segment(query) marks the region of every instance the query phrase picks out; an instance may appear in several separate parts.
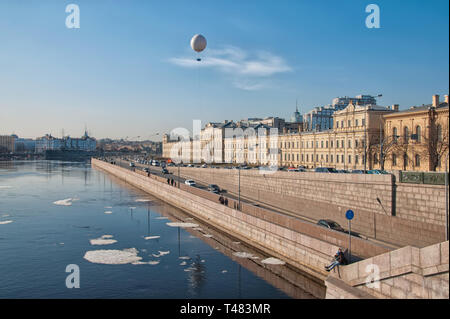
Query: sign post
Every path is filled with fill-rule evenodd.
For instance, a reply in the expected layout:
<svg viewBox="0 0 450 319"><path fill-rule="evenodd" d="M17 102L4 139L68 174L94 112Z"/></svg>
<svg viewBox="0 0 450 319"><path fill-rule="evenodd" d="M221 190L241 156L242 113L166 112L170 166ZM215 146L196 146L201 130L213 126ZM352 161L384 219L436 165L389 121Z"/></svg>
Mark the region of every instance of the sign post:
<svg viewBox="0 0 450 319"><path fill-rule="evenodd" d="M346 218L348 219L349 229L349 250L349 264L351 264L351 230L351 221L354 217L354 212L352 210L348 210L346 213Z"/></svg>

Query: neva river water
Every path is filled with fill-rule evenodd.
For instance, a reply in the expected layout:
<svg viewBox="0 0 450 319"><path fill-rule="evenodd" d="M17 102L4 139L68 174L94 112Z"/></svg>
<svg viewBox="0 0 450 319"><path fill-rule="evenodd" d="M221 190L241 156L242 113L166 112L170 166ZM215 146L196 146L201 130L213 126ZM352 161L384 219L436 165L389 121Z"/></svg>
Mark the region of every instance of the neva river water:
<svg viewBox="0 0 450 319"><path fill-rule="evenodd" d="M90 164L43 161L30 162L0 162L0 298L313 298L304 288L309 281L285 265L267 265L260 262L267 257L226 235L204 225L177 209L100 171L91 168ZM66 265L78 265L80 272L80 288L67 289L66 284ZM117 257L112 250L135 258L126 264L103 264L107 258L114 263L118 262ZM172 222L186 222L199 225L192 228L183 228L166 225ZM99 259L98 250L107 250L107 256Z"/></svg>

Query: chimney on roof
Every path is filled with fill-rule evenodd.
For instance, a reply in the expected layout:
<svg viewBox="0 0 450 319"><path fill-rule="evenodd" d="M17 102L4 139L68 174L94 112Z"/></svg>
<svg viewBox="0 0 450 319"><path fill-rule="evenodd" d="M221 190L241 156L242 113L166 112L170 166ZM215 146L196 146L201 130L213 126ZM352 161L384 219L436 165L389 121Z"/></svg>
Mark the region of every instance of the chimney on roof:
<svg viewBox="0 0 450 319"><path fill-rule="evenodd" d="M399 110L399 105L397 104L395 104L391 106L391 108L394 112L398 112Z"/></svg>
<svg viewBox="0 0 450 319"><path fill-rule="evenodd" d="M440 103L439 102L439 95L433 95L432 100L432 107L438 107Z"/></svg>

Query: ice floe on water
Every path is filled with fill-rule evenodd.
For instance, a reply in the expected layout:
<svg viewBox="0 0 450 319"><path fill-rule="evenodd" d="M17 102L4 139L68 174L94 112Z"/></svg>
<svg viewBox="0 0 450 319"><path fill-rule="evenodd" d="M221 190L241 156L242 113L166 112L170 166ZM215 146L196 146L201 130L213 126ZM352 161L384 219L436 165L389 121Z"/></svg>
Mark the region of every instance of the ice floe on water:
<svg viewBox="0 0 450 319"><path fill-rule="evenodd" d="M170 253L170 251L158 251L159 254L152 254L153 257L157 258L161 257Z"/></svg>
<svg viewBox="0 0 450 319"><path fill-rule="evenodd" d="M142 257L137 256L138 251L134 248L128 248L130 249L118 250L98 250L90 251L86 252L83 258L93 263L106 264L124 264L135 263L141 261Z"/></svg>
<svg viewBox="0 0 450 319"><path fill-rule="evenodd" d="M203 234L204 237L211 238L214 236L210 234Z"/></svg>
<svg viewBox="0 0 450 319"><path fill-rule="evenodd" d="M222 270L222 273L227 273L229 271L225 270Z"/></svg>
<svg viewBox="0 0 450 319"><path fill-rule="evenodd" d="M147 261L149 262L135 261L137 262L132 262L133 265L141 265L145 264L152 265L157 265L161 262L159 261Z"/></svg>
<svg viewBox="0 0 450 319"><path fill-rule="evenodd" d="M167 220L170 218L162 216L160 217L155 218L155 219L160 220Z"/></svg>
<svg viewBox="0 0 450 319"><path fill-rule="evenodd" d="M73 201L79 200L75 198L69 198L67 199L60 200L53 202L53 204L61 206L71 206Z"/></svg>
<svg viewBox="0 0 450 319"><path fill-rule="evenodd" d="M105 211L104 214L112 214L112 211Z"/></svg>
<svg viewBox="0 0 450 319"><path fill-rule="evenodd" d="M240 242L236 241L238 242L234 242L232 243L238 245L242 243Z"/></svg>
<svg viewBox="0 0 450 319"><path fill-rule="evenodd" d="M181 260L188 260L192 258L188 256L187 256L182 256L178 258Z"/></svg>
<svg viewBox="0 0 450 319"><path fill-rule="evenodd" d="M157 239L161 237L159 236L148 236L143 238L146 240Z"/></svg>
<svg viewBox="0 0 450 319"><path fill-rule="evenodd" d="M136 199L135 202L152 202L152 200L148 199Z"/></svg>
<svg viewBox="0 0 450 319"><path fill-rule="evenodd" d="M285 263L285 262L276 258L272 257L265 259L261 261L261 262L265 264L278 265L284 265Z"/></svg>
<svg viewBox="0 0 450 319"><path fill-rule="evenodd" d="M111 239L114 237L111 235L104 235L99 238L95 239L91 239L90 241L91 245L108 245L113 244L117 242L117 240Z"/></svg>
<svg viewBox="0 0 450 319"><path fill-rule="evenodd" d="M184 261L180 263L180 266L185 266L187 263L188 262Z"/></svg>
<svg viewBox="0 0 450 319"><path fill-rule="evenodd" d="M234 252L233 255L240 258L254 258L255 256L253 254L245 252Z"/></svg>
<svg viewBox="0 0 450 319"><path fill-rule="evenodd" d="M0 221L0 225L2 225L9 224L13 222L12 220L8 220L6 221Z"/></svg>
<svg viewBox="0 0 450 319"><path fill-rule="evenodd" d="M193 228L198 227L198 224L191 223L185 222L170 222L165 224L171 227L176 227L189 228Z"/></svg>
<svg viewBox="0 0 450 319"><path fill-rule="evenodd" d="M9 217L11 215L7 214L3 214L5 215L2 215L2 217Z"/></svg>
<svg viewBox="0 0 450 319"><path fill-rule="evenodd" d="M106 206L103 208L108 209L112 209L112 206Z"/></svg>

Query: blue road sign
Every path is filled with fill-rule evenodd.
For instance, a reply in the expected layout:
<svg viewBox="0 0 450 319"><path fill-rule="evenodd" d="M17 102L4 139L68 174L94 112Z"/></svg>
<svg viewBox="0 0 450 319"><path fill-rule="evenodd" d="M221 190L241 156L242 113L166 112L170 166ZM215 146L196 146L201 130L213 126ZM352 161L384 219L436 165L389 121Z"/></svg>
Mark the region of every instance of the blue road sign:
<svg viewBox="0 0 450 319"><path fill-rule="evenodd" d="M354 217L354 212L352 210L348 210L346 213L346 217L348 220L352 220Z"/></svg>

